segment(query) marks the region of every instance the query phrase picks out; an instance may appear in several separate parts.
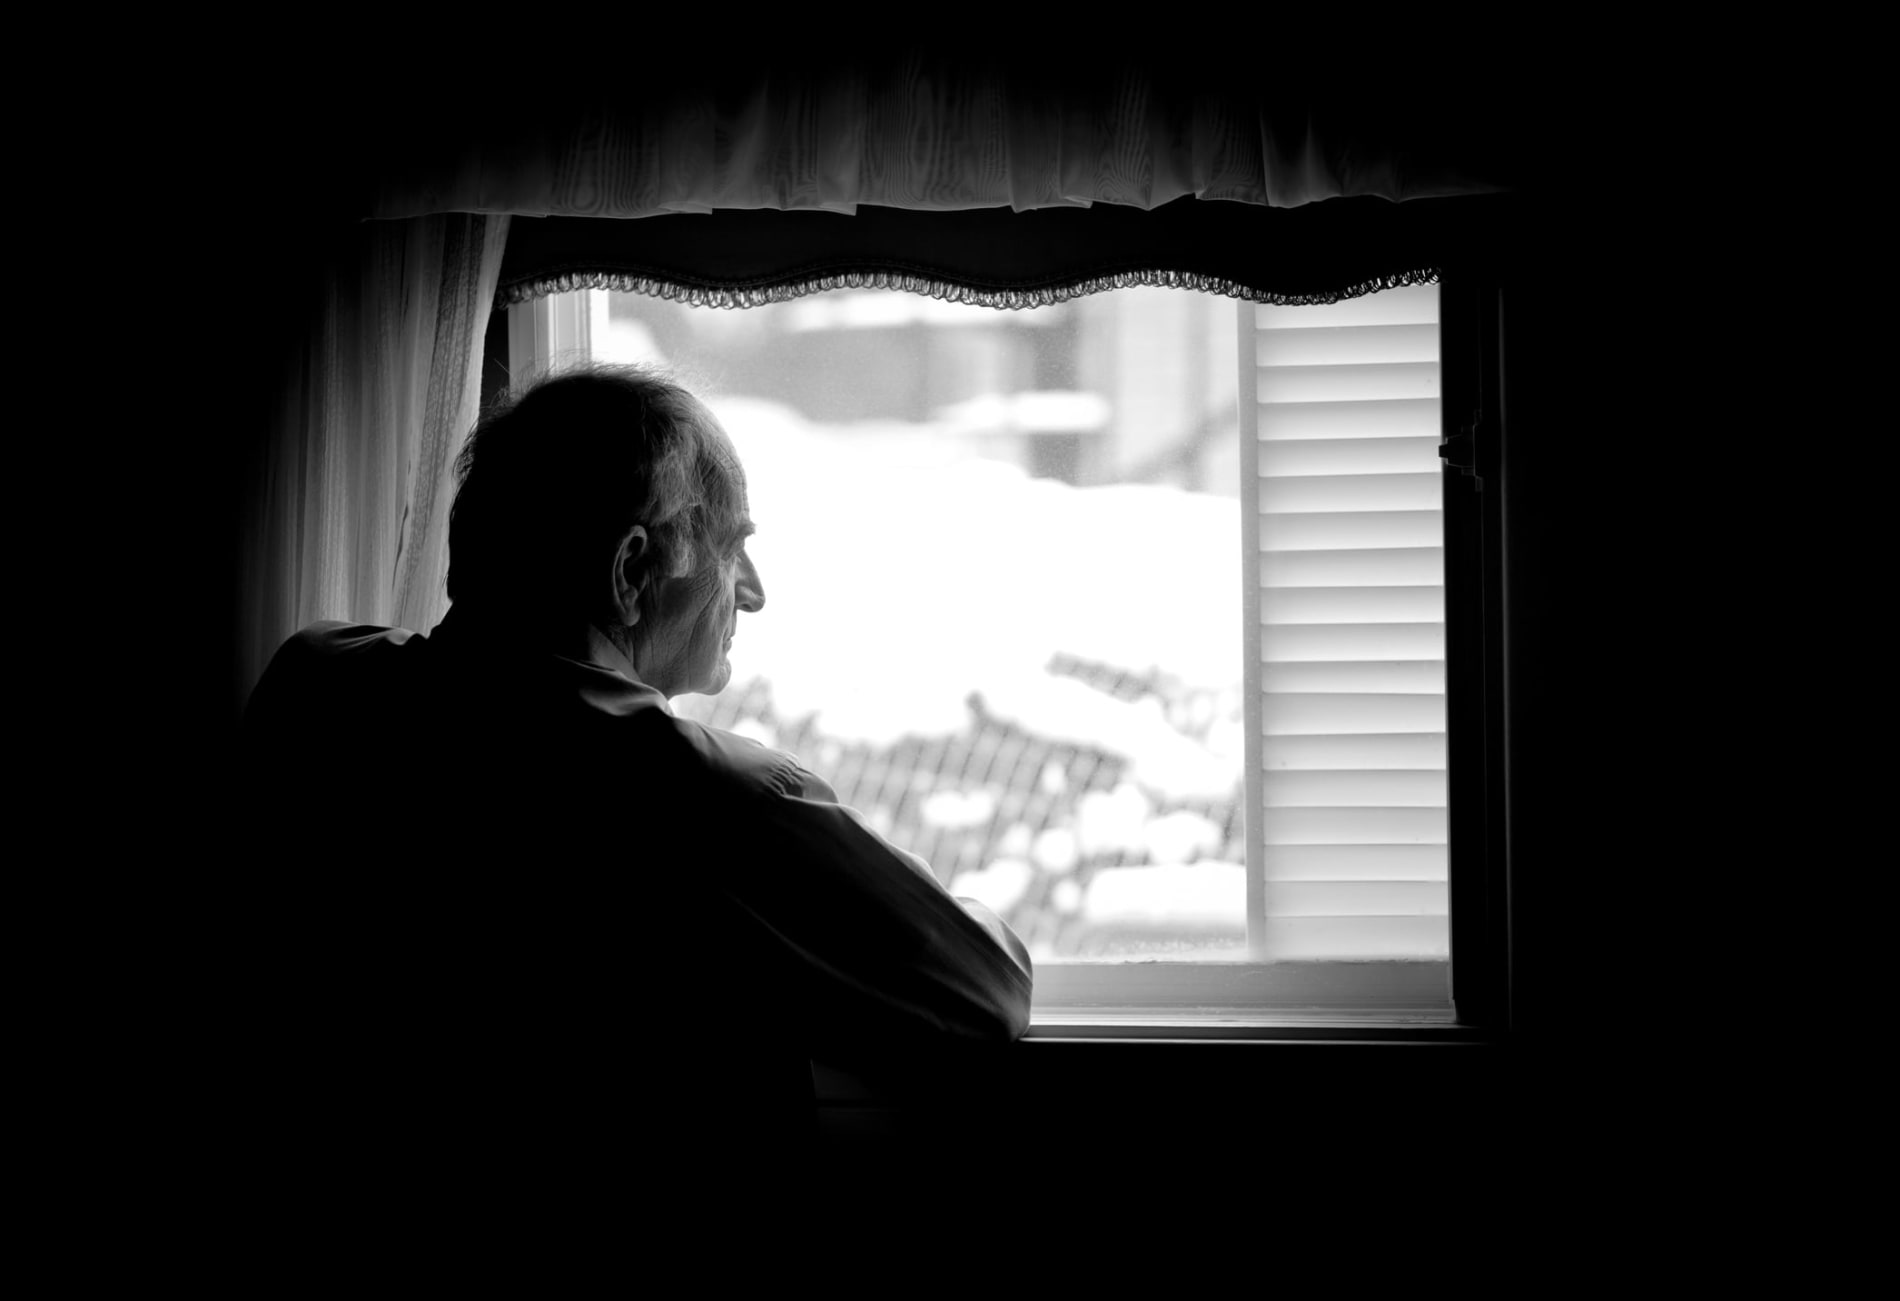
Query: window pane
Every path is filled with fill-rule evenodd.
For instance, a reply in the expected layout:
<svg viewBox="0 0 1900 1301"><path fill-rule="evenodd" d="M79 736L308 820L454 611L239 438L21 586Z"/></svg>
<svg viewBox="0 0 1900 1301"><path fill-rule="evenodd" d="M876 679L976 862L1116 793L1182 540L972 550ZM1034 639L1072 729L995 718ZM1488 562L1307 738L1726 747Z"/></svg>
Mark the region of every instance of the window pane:
<svg viewBox="0 0 1900 1301"><path fill-rule="evenodd" d="M710 401L746 465L766 608L741 620L725 693L676 701L679 712L793 752L894 841L924 857L952 891L989 902L1025 940L1036 959L1245 956L1243 631L1235 306L1230 300L1166 289L1128 289L1032 310L1000 311L896 293L840 291L739 312L615 294L594 315L591 350L601 360L662 362ZM1302 619L1352 618L1316 604Z"/></svg>

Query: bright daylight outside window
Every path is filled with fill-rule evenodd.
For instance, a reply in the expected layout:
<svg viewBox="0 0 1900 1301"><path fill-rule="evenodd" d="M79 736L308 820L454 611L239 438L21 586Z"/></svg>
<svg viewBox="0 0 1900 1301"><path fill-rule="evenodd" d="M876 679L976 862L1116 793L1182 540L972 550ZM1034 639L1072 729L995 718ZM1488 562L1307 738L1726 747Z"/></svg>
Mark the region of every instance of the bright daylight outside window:
<svg viewBox="0 0 1900 1301"><path fill-rule="evenodd" d="M679 712L795 753L886 836L925 858L952 892L987 902L1020 934L1038 964L1038 1003L1064 963L1405 963L1431 970L1439 992L1448 951L1442 518L1440 513L1437 286L1423 284L1318 307L1264 307L1171 288L1130 288L1013 312L887 291L836 291L741 311L596 290L564 296L573 342L599 360L665 363L707 400L734 440L748 473L765 610L740 620L726 692L676 701Z"/></svg>

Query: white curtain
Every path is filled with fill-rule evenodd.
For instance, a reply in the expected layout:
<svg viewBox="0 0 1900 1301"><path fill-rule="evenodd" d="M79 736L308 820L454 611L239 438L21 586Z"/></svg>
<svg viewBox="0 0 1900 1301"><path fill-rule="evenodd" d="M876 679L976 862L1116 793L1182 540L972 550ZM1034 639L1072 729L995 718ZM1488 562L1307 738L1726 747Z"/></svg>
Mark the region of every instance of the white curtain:
<svg viewBox="0 0 1900 1301"><path fill-rule="evenodd" d="M429 630L446 607L446 514L451 501L453 459L478 413L480 364L509 219L452 214L366 224L326 270L311 324L281 387L247 520L242 573L244 622L239 649L246 693L283 640L310 622L327 618Z"/></svg>
<svg viewBox="0 0 1900 1301"><path fill-rule="evenodd" d="M1104 203L1153 208L1185 196L1291 208L1331 198L1371 195L1394 201L1500 191L1493 159L1460 132L1435 137L1430 120L1444 96L1377 96L1376 87L1341 77L1341 90L1327 98L1264 90L1283 81L1251 66L1245 78L1200 68L1185 51L1187 67L1126 61L1080 72L1043 63L978 63L922 54L803 70L791 61L725 75L709 66L685 82L635 76L564 74L560 96L530 105L509 98L509 113L478 124L431 123L372 184L368 210L383 219L446 211L619 218L757 208L854 213L860 205L943 211L995 207L1023 210Z"/></svg>

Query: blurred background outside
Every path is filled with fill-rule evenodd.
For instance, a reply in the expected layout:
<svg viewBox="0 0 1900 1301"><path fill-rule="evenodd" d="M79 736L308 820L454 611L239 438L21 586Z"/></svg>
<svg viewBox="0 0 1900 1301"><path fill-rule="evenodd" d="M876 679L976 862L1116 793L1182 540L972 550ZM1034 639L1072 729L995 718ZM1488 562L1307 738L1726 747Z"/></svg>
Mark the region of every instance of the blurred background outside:
<svg viewBox="0 0 1900 1301"><path fill-rule="evenodd" d="M886 291L835 291L745 311L695 307L631 294L590 294L592 355L601 361L662 363L708 402L734 440L747 471L766 608L740 618L727 691L675 701L678 712L793 753L891 840L923 857L952 892L987 902L1020 934L1036 959L1245 958L1243 639L1235 303L1170 288L1131 288L1029 310L1005 311Z"/></svg>

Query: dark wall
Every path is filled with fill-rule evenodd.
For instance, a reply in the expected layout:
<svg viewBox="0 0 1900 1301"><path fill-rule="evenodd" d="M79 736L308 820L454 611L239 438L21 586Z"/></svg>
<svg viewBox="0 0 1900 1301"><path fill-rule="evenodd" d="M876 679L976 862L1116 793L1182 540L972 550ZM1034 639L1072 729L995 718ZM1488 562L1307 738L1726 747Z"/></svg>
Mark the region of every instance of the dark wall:
<svg viewBox="0 0 1900 1301"><path fill-rule="evenodd" d="M1617 506L1627 477L1612 455L1643 434L1643 396L1655 380L1617 375L1610 340L1632 327L1626 297L1600 274L1615 260L1605 205L1554 178L1576 155L1552 96L1515 89L1490 106L1461 99L1438 120L1408 130L1471 131L1477 149L1525 177L1525 213L1506 288L1509 705L1514 756L1510 814L1520 1035L1595 1079L1618 1074L1630 1058L1589 1056L1582 1034L1601 974L1642 953L1624 934L1603 882L1617 873L1658 871L1640 814L1619 802L1628 765L1655 764L1616 730L1645 640L1625 619L1652 575L1650 539L1671 529L1655 492L1643 497L1649 519ZM216 114L218 158L245 157L249 199L238 212L168 208L158 227L180 279L159 296L151 336L156 363L138 398L163 414L164 442L136 496L155 504L149 536L165 579L136 617L159 630L127 663L147 717L149 762L138 799L171 850L217 846L230 793L230 742L237 711L232 652L236 521L288 359L312 316L323 262L348 245L368 145L387 161L417 124L384 129L373 103L339 121L254 85L266 112ZM1221 1081L1217 1105L1236 1117L1277 1102L1317 1109L1324 1125L1351 1131L1353 1108L1404 1093L1424 1123L1493 1132L1569 1121L1576 1078L1382 1057L1376 1073L1306 1058L1287 1070L1235 1056L1194 1070ZM1022 1087L1087 1088L1129 1101L1137 1131L1162 1141L1166 1112L1138 1109L1141 1096L1188 1106L1187 1092L1146 1089L1152 1065L1116 1078L1103 1049L1084 1071L1056 1065ZM244 870L269 870L268 848L244 846L232 860ZM172 172L188 193L206 153ZM243 303L241 329L229 329L232 297ZM329 830L348 845L349 826Z"/></svg>

